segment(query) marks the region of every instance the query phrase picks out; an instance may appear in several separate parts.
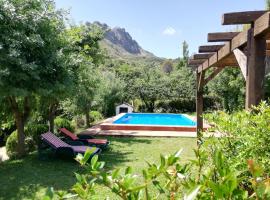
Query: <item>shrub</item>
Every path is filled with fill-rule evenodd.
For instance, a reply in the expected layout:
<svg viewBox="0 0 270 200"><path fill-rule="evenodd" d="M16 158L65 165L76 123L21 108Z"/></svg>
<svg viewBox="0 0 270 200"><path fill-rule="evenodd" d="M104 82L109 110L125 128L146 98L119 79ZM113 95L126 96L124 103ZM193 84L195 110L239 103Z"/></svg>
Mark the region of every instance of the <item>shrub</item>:
<svg viewBox="0 0 270 200"><path fill-rule="evenodd" d="M84 118L81 116L76 116L74 120L75 120L76 126L79 128L84 128L86 123Z"/></svg>
<svg viewBox="0 0 270 200"><path fill-rule="evenodd" d="M100 112L96 111L91 111L90 114L90 118L91 122L95 122L99 121L103 119L103 116Z"/></svg>
<svg viewBox="0 0 270 200"><path fill-rule="evenodd" d="M49 130L49 126L46 124L31 124L26 127L26 136L31 137L33 140L36 146L37 145L38 145L40 141L40 135L48 131Z"/></svg>
<svg viewBox="0 0 270 200"><path fill-rule="evenodd" d="M58 131L59 128L65 128L73 132L75 129L74 125L72 125L72 122L67 119L59 117L58 117L54 120L55 126L55 127Z"/></svg>
<svg viewBox="0 0 270 200"><path fill-rule="evenodd" d="M270 172L270 160L269 156L270 150L270 125L270 106L263 102L257 107L253 107L252 111L241 111L230 114L221 111L206 115L207 121L215 125L214 130L223 133L226 137L216 139L218 144L224 151L225 156L228 157L232 165L234 165L240 170L244 167L246 160L251 158L260 163L265 168L267 172Z"/></svg>
<svg viewBox="0 0 270 200"><path fill-rule="evenodd" d="M7 154L10 158L15 157L16 157L16 150L18 142L17 135L17 131L15 131L7 138L6 147Z"/></svg>
<svg viewBox="0 0 270 200"><path fill-rule="evenodd" d="M5 145L5 143L9 135L15 130L16 130L16 126L13 120L11 120L5 123L2 123L0 126L0 146Z"/></svg>
<svg viewBox="0 0 270 200"><path fill-rule="evenodd" d="M232 200L243 199L270 199L270 194L269 177L265 175L261 166L249 159L245 166L246 170L250 172L250 178L246 179L247 183L250 187L248 188L243 185L243 179L238 176L239 172L233 166L229 164L228 160L222 153L222 149L216 148L209 153L200 149L195 150L196 159L187 164L181 163L180 156L180 151L168 156L160 155L160 163L156 164L147 162L148 166L139 174L135 174L132 167L127 167L123 170L117 169L108 172L104 167L105 163L98 161L98 156L96 155L88 162L92 154L91 150L86 151L84 156L79 154L76 159L86 170L86 174L76 174L77 183L72 187L71 191L80 199L91 199L96 192L95 183L97 182L108 189L119 197L124 200L133 199L131 200L148 199L168 199L172 200L179 199L202 199L228 199ZM47 193L46 199L64 199L75 195L61 192L55 193L52 191ZM150 188L155 189L155 192L149 192ZM163 182L160 178L166 179Z"/></svg>
<svg viewBox="0 0 270 200"><path fill-rule="evenodd" d="M17 130L13 132L12 133L7 139L6 146L7 155L11 158L16 158L17 156L17 149L18 141L17 134ZM34 140L30 137L29 138L28 134L26 129L25 134L26 135L25 142L26 152L31 152L35 150L36 149L36 145Z"/></svg>
<svg viewBox="0 0 270 200"><path fill-rule="evenodd" d="M180 99L166 100L158 101L156 105L156 109L155 110L159 112L170 113L178 113L195 112L196 110L196 106L195 99L179 98ZM218 106L216 102L217 102L217 100L213 98L215 97L205 96L204 99L204 106L205 110L212 110L216 108ZM140 109L142 110L144 109L141 105Z"/></svg>

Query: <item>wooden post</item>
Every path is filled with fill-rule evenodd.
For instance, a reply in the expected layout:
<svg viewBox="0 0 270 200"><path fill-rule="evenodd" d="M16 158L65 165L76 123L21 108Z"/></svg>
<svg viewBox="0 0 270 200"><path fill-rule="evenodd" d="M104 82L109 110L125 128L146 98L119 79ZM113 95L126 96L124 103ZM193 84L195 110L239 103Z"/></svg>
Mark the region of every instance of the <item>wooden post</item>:
<svg viewBox="0 0 270 200"><path fill-rule="evenodd" d="M197 69L196 74L197 79L196 84L196 110L197 126L197 130L196 128L197 134L197 145L200 146L201 144L201 137L202 137L201 133L203 130L203 115L202 117L203 111L203 92L204 78L204 74L205 72L203 71L199 73Z"/></svg>
<svg viewBox="0 0 270 200"><path fill-rule="evenodd" d="M249 30L248 35L248 46L247 67L246 92L246 109L250 109L252 105L258 105L263 98L264 94L263 90L263 86L265 73L265 68L266 46L266 41L264 37L254 37L254 29L253 27Z"/></svg>

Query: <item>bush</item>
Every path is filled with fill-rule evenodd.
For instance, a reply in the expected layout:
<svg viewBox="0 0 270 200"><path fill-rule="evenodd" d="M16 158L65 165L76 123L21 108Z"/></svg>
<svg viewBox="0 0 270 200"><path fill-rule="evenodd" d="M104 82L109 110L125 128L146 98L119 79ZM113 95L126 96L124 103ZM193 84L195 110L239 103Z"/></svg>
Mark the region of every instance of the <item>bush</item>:
<svg viewBox="0 0 270 200"><path fill-rule="evenodd" d="M0 125L0 146L4 146L7 139L10 134L15 130L16 130L16 126L13 120L11 120L7 122Z"/></svg>
<svg viewBox="0 0 270 200"><path fill-rule="evenodd" d="M250 173L250 177L245 180L248 187L244 186L242 177L238 177L239 173L233 166L229 164L228 160L223 154L221 149L215 148L209 153L200 149L194 150L196 159L188 163L183 163L180 159L181 151L171 155L166 156L160 155L160 163L151 163L147 162L148 166L139 174L133 172L133 168L129 166L124 170L118 169L108 171L104 166L106 163L98 161L98 156L91 157L92 153L91 150L86 151L85 156L79 155L75 158L85 169L86 174L76 174L77 183L69 190L74 193L53 192L53 190L48 191L45 199L64 199L74 195L81 199L89 199L96 194L96 183L108 188L111 192L116 194L119 198L124 200L131 199L169 199L167 200L184 199L188 200L197 199L228 199L232 200L245 199L270 199L269 183L270 179L264 172L260 165L249 159L244 169ZM150 192L151 188L155 192ZM91 158L90 163L87 161Z"/></svg>
<svg viewBox="0 0 270 200"><path fill-rule="evenodd" d="M49 126L46 124L31 124L27 126L26 129L25 133L26 135L27 136L32 138L36 146L37 145L38 145L40 141L40 135L47 132L49 130Z"/></svg>
<svg viewBox="0 0 270 200"><path fill-rule="evenodd" d="M16 152L18 142L17 135L17 131L15 131L7 138L6 147L7 154L10 158L15 157L16 157L17 153Z"/></svg>
<svg viewBox="0 0 270 200"><path fill-rule="evenodd" d="M86 123L84 118L81 116L76 116L74 120L75 120L76 126L76 127L80 128L84 128Z"/></svg>
<svg viewBox="0 0 270 200"><path fill-rule="evenodd" d="M75 128L73 124L72 126L72 122L67 119L59 117L58 117L54 120L55 126L55 127L57 130L61 128L65 128L73 132L75 131Z"/></svg>
<svg viewBox="0 0 270 200"><path fill-rule="evenodd" d="M241 111L230 114L223 112L215 112L215 113L206 115L207 121L215 125L214 130L223 133L227 137L217 138L218 143L223 150L226 157L228 157L232 165L234 165L240 170L244 167L246 160L251 158L255 160L256 162L261 163L268 173L270 172L270 160L269 156L270 150L270 125L270 106L263 102L257 107L253 107L252 111Z"/></svg>
<svg viewBox="0 0 270 200"><path fill-rule="evenodd" d="M7 139L6 146L7 155L11 158L16 158L17 156L17 149L18 141L17 134L17 130L13 132L12 133ZM25 144L26 152L31 152L35 150L36 148L35 142L31 137L27 136L28 134L26 129L25 134L26 136L25 140Z"/></svg>
<svg viewBox="0 0 270 200"><path fill-rule="evenodd" d="M99 121L103 119L103 116L100 112L96 111L91 111L90 114L90 120L91 122L95 122Z"/></svg>

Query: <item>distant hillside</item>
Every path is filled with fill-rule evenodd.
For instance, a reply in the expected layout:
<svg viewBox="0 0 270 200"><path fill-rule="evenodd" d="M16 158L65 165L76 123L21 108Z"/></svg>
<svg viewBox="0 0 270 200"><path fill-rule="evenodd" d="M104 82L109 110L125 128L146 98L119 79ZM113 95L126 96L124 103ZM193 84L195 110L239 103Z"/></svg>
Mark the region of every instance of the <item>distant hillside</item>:
<svg viewBox="0 0 270 200"><path fill-rule="evenodd" d="M104 35L104 39L102 40L100 44L103 49L105 49L109 57L113 58L111 59L123 60L128 62L151 63L160 64L166 59L157 57L152 53L145 50L138 44L136 40L134 40L128 32L123 28L116 27L112 28L110 27L106 24L98 22L93 23L101 27L105 33Z"/></svg>

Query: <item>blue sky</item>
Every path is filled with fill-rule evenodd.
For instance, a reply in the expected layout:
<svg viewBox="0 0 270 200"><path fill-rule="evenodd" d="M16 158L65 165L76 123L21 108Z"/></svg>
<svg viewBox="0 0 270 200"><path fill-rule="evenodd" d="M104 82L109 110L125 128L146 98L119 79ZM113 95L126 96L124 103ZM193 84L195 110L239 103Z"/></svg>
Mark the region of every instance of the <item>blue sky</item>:
<svg viewBox="0 0 270 200"><path fill-rule="evenodd" d="M137 42L145 49L160 57L175 58L181 56L181 44L184 40L188 41L190 53L196 53L199 45L207 44L206 38L208 32L230 31L234 27L221 25L221 17L223 13L229 12L255 10L260 10L264 9L265 0L56 0L56 4L57 8L61 8L70 9L70 17L73 22L78 23L87 21L91 22L98 21L105 23L112 27L118 26L126 29Z"/></svg>

